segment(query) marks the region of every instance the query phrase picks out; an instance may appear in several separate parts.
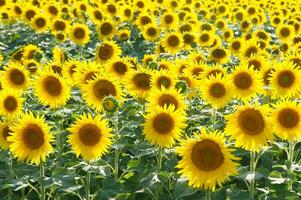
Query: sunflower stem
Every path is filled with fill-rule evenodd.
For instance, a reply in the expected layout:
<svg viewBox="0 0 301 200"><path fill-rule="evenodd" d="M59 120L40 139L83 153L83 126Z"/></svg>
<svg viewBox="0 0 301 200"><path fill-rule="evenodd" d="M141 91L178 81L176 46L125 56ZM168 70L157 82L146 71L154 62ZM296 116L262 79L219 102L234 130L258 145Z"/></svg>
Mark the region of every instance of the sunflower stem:
<svg viewBox="0 0 301 200"><path fill-rule="evenodd" d="M115 155L114 162L114 177L116 181L118 181L118 177L119 165L118 166L119 158L119 152L117 148L117 146L115 148L114 157ZM115 144L117 145L118 143L118 137L119 129L118 124L119 126L118 122L119 118L118 120L118 108L115 112L114 120L114 124L115 140Z"/></svg>
<svg viewBox="0 0 301 200"><path fill-rule="evenodd" d="M14 178L13 163L13 158L10 152L9 153L9 160L8 164L9 176L10 179ZM8 198L11 199L12 199L12 189L10 186L8 189Z"/></svg>
<svg viewBox="0 0 301 200"><path fill-rule="evenodd" d="M161 171L162 165L163 152L163 148L159 147L158 146L157 157L157 177ZM160 188L161 184L160 186L160 181L159 181L156 186L156 200L159 200L161 187Z"/></svg>
<svg viewBox="0 0 301 200"><path fill-rule="evenodd" d="M214 107L212 115L212 125L214 129L216 118L216 110Z"/></svg>
<svg viewBox="0 0 301 200"><path fill-rule="evenodd" d="M288 175L290 176L290 180L288 186L288 191L292 191L293 187L292 172L293 159L294 155L294 146L295 146L294 142L290 141L289 144L288 157L288 161L290 166L288 170Z"/></svg>
<svg viewBox="0 0 301 200"><path fill-rule="evenodd" d="M205 191L205 200L211 200L211 190L209 189Z"/></svg>
<svg viewBox="0 0 301 200"><path fill-rule="evenodd" d="M45 191L44 180L45 176L44 171L44 163L42 159L41 158L40 165L40 173L41 183L40 188L41 186L40 190L41 188L40 195L40 200L45 200Z"/></svg>
<svg viewBox="0 0 301 200"><path fill-rule="evenodd" d="M87 171L86 178L86 189L85 187L86 193L86 200L90 200L90 183L91 175L89 171Z"/></svg>
<svg viewBox="0 0 301 200"><path fill-rule="evenodd" d="M21 200L25 200L26 198L25 192L25 188L23 186L21 189Z"/></svg>
<svg viewBox="0 0 301 200"><path fill-rule="evenodd" d="M254 176L250 182L250 190L249 192L251 199L254 199L255 189L255 167L256 169L255 163L255 159L256 155L255 152L251 151L250 154L250 174L251 172L253 176L254 173Z"/></svg>

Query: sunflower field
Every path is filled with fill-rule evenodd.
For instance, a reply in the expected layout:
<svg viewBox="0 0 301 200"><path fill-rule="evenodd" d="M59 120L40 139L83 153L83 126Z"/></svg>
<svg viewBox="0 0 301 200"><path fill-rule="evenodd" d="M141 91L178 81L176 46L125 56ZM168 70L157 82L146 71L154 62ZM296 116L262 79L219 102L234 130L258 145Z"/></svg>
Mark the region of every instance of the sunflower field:
<svg viewBox="0 0 301 200"><path fill-rule="evenodd" d="M299 200L301 196L301 0L0 0L0 200L258 200Z"/></svg>

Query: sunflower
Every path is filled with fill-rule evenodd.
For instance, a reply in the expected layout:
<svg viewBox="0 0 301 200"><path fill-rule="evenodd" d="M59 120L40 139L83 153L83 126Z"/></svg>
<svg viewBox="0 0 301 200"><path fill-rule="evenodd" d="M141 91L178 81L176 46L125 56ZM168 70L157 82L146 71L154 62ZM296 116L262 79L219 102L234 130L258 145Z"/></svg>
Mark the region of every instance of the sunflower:
<svg viewBox="0 0 301 200"><path fill-rule="evenodd" d="M295 34L295 30L293 26L289 25L281 25L283 26L279 26L276 31L278 37L283 41L287 41L293 38Z"/></svg>
<svg viewBox="0 0 301 200"><path fill-rule="evenodd" d="M39 63L35 60L33 59L29 59L31 60L27 60L23 62L24 67L27 69L31 76L32 75L36 73L36 72L40 67L40 63Z"/></svg>
<svg viewBox="0 0 301 200"><path fill-rule="evenodd" d="M99 159L103 154L107 153L112 143L112 137L111 130L108 126L108 122L106 119L102 119L98 114L95 118L90 115L83 115L76 119L75 123L71 125L71 127L67 129L71 133L68 137L68 141L72 149L78 157L80 155L87 161Z"/></svg>
<svg viewBox="0 0 301 200"><path fill-rule="evenodd" d="M158 105L163 108L172 105L174 106L175 110L183 111L184 112L186 108L186 103L185 105L184 97L177 89L173 88L165 89L167 88L157 89L155 88L151 90L150 94L147 99L149 101L148 108L150 109Z"/></svg>
<svg viewBox="0 0 301 200"><path fill-rule="evenodd" d="M119 78L122 79L126 76L131 69L131 63L127 60L123 58L120 58L113 60L105 64L104 68L111 74L115 75L114 76Z"/></svg>
<svg viewBox="0 0 301 200"><path fill-rule="evenodd" d="M214 42L214 35L215 35L214 31L202 31L198 36L197 42L199 46L200 45L202 47L207 47L211 46Z"/></svg>
<svg viewBox="0 0 301 200"><path fill-rule="evenodd" d="M51 31L55 33L60 32L67 32L65 31L69 30L70 26L69 28L69 22L65 20L61 19L57 18L59 19L54 20L52 23L51 27Z"/></svg>
<svg viewBox="0 0 301 200"><path fill-rule="evenodd" d="M227 49L220 47L215 47L211 49L209 57L211 61L212 60L215 61L221 64L224 64L228 62L229 58L229 53Z"/></svg>
<svg viewBox="0 0 301 200"><path fill-rule="evenodd" d="M34 82L34 87L35 93L42 104L46 106L50 106L51 108L55 108L60 107L65 105L70 97L70 93L71 89L69 85L66 83L65 79L61 77L57 74L50 70L41 70L43 71L39 71L37 76Z"/></svg>
<svg viewBox="0 0 301 200"><path fill-rule="evenodd" d="M151 112L145 116L144 130L143 131L145 137L151 144L169 148L173 146L176 140L179 140L181 136L181 129L185 128L186 124L185 125L185 120L186 120L184 115L181 111L177 110L175 112L174 106L170 105L170 106L162 108L163 107L157 106L151 108Z"/></svg>
<svg viewBox="0 0 301 200"><path fill-rule="evenodd" d="M111 76L106 76L98 74L93 80L89 80L87 84L82 86L83 96L88 106L89 106L98 111L102 111L102 103L104 98L108 96L113 96L117 98L117 99L121 99L121 95L122 95L120 82L116 79Z"/></svg>
<svg viewBox="0 0 301 200"><path fill-rule="evenodd" d="M90 8L88 11L90 17L92 21L96 24L97 24L101 23L104 17L104 13L103 12L102 14L103 10L99 8Z"/></svg>
<svg viewBox="0 0 301 200"><path fill-rule="evenodd" d="M88 43L90 39L90 35L89 37L90 31L87 25L81 24L73 24L70 31L69 36L71 40L75 43L79 45L84 45Z"/></svg>
<svg viewBox="0 0 301 200"><path fill-rule="evenodd" d="M7 89L9 88L0 91L0 115L2 115L8 118L14 119L12 118L17 117L22 113L23 104L24 100L19 92L13 89Z"/></svg>
<svg viewBox="0 0 301 200"><path fill-rule="evenodd" d="M251 40L248 40L244 43L242 48L241 51L240 57L242 58L249 57L254 54L255 55L259 54L261 51L261 49L257 41L258 40L253 39L249 39Z"/></svg>
<svg viewBox="0 0 301 200"><path fill-rule="evenodd" d="M14 17L15 18L17 19L22 18L22 15L24 11L24 9L22 5L22 3L18 2L16 2L11 5L13 6L11 6Z"/></svg>
<svg viewBox="0 0 301 200"><path fill-rule="evenodd" d="M297 66L295 67L301 67L301 52L296 53L295 51L295 53L291 52L291 53L285 55L285 60L291 62Z"/></svg>
<svg viewBox="0 0 301 200"><path fill-rule="evenodd" d="M183 39L181 34L176 32L173 32L169 33L163 38L162 43L163 41L163 46L165 50L166 51L171 54L175 54L179 52L181 49L183 45Z"/></svg>
<svg viewBox="0 0 301 200"><path fill-rule="evenodd" d="M178 163L176 167L180 169L179 174L181 174L181 177L185 177L189 180L188 185L197 188L202 188L208 190L215 190L216 185L221 187L223 183L229 179L229 177L238 174L237 168L239 164L234 161L240 160L232 154L233 149L231 149L225 144L225 140L224 135L217 131L209 132L204 129L202 129L200 134L195 133L194 136L186 139L182 139L179 147L176 148L176 151L182 158Z"/></svg>
<svg viewBox="0 0 301 200"><path fill-rule="evenodd" d="M165 59L161 59L158 63L157 61L158 69L161 70L166 70L171 72L172 70L173 72L173 62L170 60Z"/></svg>
<svg viewBox="0 0 301 200"><path fill-rule="evenodd" d="M98 35L100 40L107 39L112 39L114 37L116 30L116 28L114 22L109 20L105 20L107 21L102 21L97 28L98 32Z"/></svg>
<svg viewBox="0 0 301 200"><path fill-rule="evenodd" d="M65 51L63 49L56 46L56 48L55 46L52 50L52 53L53 61L60 63L64 63L65 61L65 56L66 58L65 53Z"/></svg>
<svg viewBox="0 0 301 200"><path fill-rule="evenodd" d="M59 17L60 15L60 13L59 4L52 1L53 2L46 3L48 4L43 6L45 6L45 10L53 19Z"/></svg>
<svg viewBox="0 0 301 200"><path fill-rule="evenodd" d="M188 50L192 49L194 44L195 44L196 38L196 37L195 33L191 32L184 32L182 33L183 39L183 45L184 43L183 49Z"/></svg>
<svg viewBox="0 0 301 200"><path fill-rule="evenodd" d="M131 36L131 30L124 28L125 29L120 29L118 32L118 38L123 41L124 41L128 40Z"/></svg>
<svg viewBox="0 0 301 200"><path fill-rule="evenodd" d="M32 113L28 113L23 115L14 125L10 127L11 133L7 138L8 141L11 142L10 146L10 150L14 156L19 160L23 160L31 163L38 164L42 161L46 161L46 156L53 152L53 148L50 143L54 141L53 136L50 132L50 127L46 123L44 118L37 116L36 118Z"/></svg>
<svg viewBox="0 0 301 200"><path fill-rule="evenodd" d="M102 69L100 64L95 62L82 62L84 61L80 62L77 68L75 68L74 77L77 77L77 79L75 83L79 85L80 86L86 85L90 80L94 80L95 79L97 75L102 73Z"/></svg>
<svg viewBox="0 0 301 200"><path fill-rule="evenodd" d="M249 57L248 57L243 60L242 61L242 65L246 65L250 68L252 68L257 71L259 71L267 66L268 64L266 56L260 54L256 55L255 56L254 54Z"/></svg>
<svg viewBox="0 0 301 200"><path fill-rule="evenodd" d="M156 26L158 25L152 24L147 24L143 29L142 35L144 39L149 41L153 41L157 40L160 34L160 29Z"/></svg>
<svg viewBox="0 0 301 200"><path fill-rule="evenodd" d="M63 76L69 84L74 85L75 85L77 80L76 79L75 73L77 68L81 66L82 62L78 60L74 59L72 59L65 62L64 63L62 69L62 74Z"/></svg>
<svg viewBox="0 0 301 200"><path fill-rule="evenodd" d="M153 18L147 13L145 12L141 12L143 13L140 13L136 20L136 24L140 30L143 29L144 26L148 24L153 23L155 22Z"/></svg>
<svg viewBox="0 0 301 200"><path fill-rule="evenodd" d="M201 76L203 79L207 79L211 76L215 76L220 75L222 77L226 75L227 75L227 70L222 65L218 64L213 65L209 65L203 62L202 63L201 61L200 66L202 66L204 70L202 73L202 76Z"/></svg>
<svg viewBox="0 0 301 200"><path fill-rule="evenodd" d="M185 65L186 67L181 71L185 74L190 75L198 79L199 79L202 77L203 71L204 73L206 66L207 68L207 64L204 62L197 63L196 61L191 61L191 60L185 63L187 64Z"/></svg>
<svg viewBox="0 0 301 200"><path fill-rule="evenodd" d="M46 31L48 30L49 22L48 18L44 17L45 16L41 14L37 14L32 20L32 26L37 33L47 32Z"/></svg>
<svg viewBox="0 0 301 200"><path fill-rule="evenodd" d="M23 18L26 22L30 23L31 21L35 16L36 15L40 12L39 11L37 7L33 6L26 5L23 13Z"/></svg>
<svg viewBox="0 0 301 200"><path fill-rule="evenodd" d="M173 87L175 86L175 82L173 82L177 79L177 75L174 73L167 71L169 70L163 69L158 71L153 71L151 81L151 88L155 88L159 89L164 88L168 89Z"/></svg>
<svg viewBox="0 0 301 200"><path fill-rule="evenodd" d="M146 98L148 94L151 89L151 73L145 70L141 70L137 69L139 70L133 70L127 74L126 79L125 77L126 84L125 84L129 93L134 96L136 96L140 98Z"/></svg>
<svg viewBox="0 0 301 200"><path fill-rule="evenodd" d="M43 67L43 69L49 70L61 76L62 74L62 64L60 62L52 60L53 61L49 61L51 62L45 64Z"/></svg>
<svg viewBox="0 0 301 200"><path fill-rule="evenodd" d="M160 20L162 27L166 28L167 29L173 29L177 28L178 24L178 20L177 15L176 15L172 12L166 12L161 16Z"/></svg>
<svg viewBox="0 0 301 200"><path fill-rule="evenodd" d="M274 98L283 97L294 97L297 95L301 88L300 89L301 83L301 73L300 69L296 68L296 65L293 64L293 62L285 61L286 62L279 63L275 66L275 70L271 72L269 80L272 93Z"/></svg>
<svg viewBox="0 0 301 200"><path fill-rule="evenodd" d="M4 149L2 150L7 150L9 149L9 145L12 143L7 140L7 137L11 135L11 132L9 126L12 125L8 122L0 122L0 148Z"/></svg>
<svg viewBox="0 0 301 200"><path fill-rule="evenodd" d="M209 76L209 78L205 79L203 79L202 83L200 86L200 90L202 99L203 99L213 107L217 109L226 106L227 104L231 102L233 94L232 93L232 89L230 86L229 82L229 78L227 78L220 74L219 74L215 76Z"/></svg>
<svg viewBox="0 0 301 200"><path fill-rule="evenodd" d="M231 140L235 140L235 147L241 147L247 150L252 151L259 151L263 146L267 145L268 141L273 139L273 134L270 127L271 123L268 123L267 113L269 109L265 106L260 106L258 104L254 105L248 105L237 107L237 110L233 113L225 117L227 122L225 130L225 133L229 136Z"/></svg>
<svg viewBox="0 0 301 200"><path fill-rule="evenodd" d="M115 42L111 41L104 41L102 44L97 47L96 52L96 60L101 63L102 63L113 60L119 57L122 52L122 51L118 45Z"/></svg>
<svg viewBox="0 0 301 200"><path fill-rule="evenodd" d="M159 56L157 56L154 54L144 54L143 59L142 58L143 63L147 68L151 62L156 62L156 61L158 57Z"/></svg>
<svg viewBox="0 0 301 200"><path fill-rule="evenodd" d="M300 139L301 133L300 134L301 128L301 109L300 105L295 102L291 101L290 101L286 99L279 102L273 105L274 108L270 116L271 116L272 123L273 125L273 129L278 136L285 140L292 141L294 141Z"/></svg>
<svg viewBox="0 0 301 200"><path fill-rule="evenodd" d="M22 58L23 62L25 59L25 61L31 59L35 59L35 57L37 54L41 54L44 52L37 46L32 44L28 44L30 45L26 45L23 49L23 53Z"/></svg>
<svg viewBox="0 0 301 200"><path fill-rule="evenodd" d="M29 76L28 72L23 65L21 65L17 63L11 62L3 69L6 71L2 71L2 76L0 80L0 81L2 84L4 86L18 90L26 90L29 85Z"/></svg>
<svg viewBox="0 0 301 200"><path fill-rule="evenodd" d="M248 65L244 65L242 64L238 66L237 66L234 71L230 75L234 91L234 95L238 98L244 100L248 100L255 96L262 91L263 87L263 82L262 84L260 73L258 73L253 69L249 68Z"/></svg>

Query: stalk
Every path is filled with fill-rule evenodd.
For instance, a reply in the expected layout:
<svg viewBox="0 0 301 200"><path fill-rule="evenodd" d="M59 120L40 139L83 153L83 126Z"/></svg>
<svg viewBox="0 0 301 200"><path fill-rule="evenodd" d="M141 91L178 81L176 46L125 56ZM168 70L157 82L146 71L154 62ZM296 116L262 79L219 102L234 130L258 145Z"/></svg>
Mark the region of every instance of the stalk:
<svg viewBox="0 0 301 200"><path fill-rule="evenodd" d="M211 190L209 189L205 191L205 200L211 200Z"/></svg>
<svg viewBox="0 0 301 200"><path fill-rule="evenodd" d="M255 163L255 159L256 155L255 152L251 151L250 154L250 171L253 175L255 172L255 167L256 169ZM250 182L250 190L249 192L251 199L254 199L255 189L255 176Z"/></svg>
<svg viewBox="0 0 301 200"><path fill-rule="evenodd" d="M41 158L40 165L40 172L41 184L40 188L41 186L40 191L41 189L40 194L40 200L45 200L45 193L44 178L45 177L44 170L44 163L42 159Z"/></svg>
<svg viewBox="0 0 301 200"><path fill-rule="evenodd" d="M157 175L161 172L162 164L163 152L163 148L158 147L157 156ZM157 183L156 192L156 200L157 200L161 199L159 198L160 194L160 182Z"/></svg>

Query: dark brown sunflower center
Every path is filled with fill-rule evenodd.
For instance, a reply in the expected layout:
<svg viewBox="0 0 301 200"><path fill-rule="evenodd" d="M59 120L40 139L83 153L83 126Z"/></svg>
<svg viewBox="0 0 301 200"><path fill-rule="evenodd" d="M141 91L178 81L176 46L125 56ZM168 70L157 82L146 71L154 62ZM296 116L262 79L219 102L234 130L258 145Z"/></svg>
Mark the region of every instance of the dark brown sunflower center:
<svg viewBox="0 0 301 200"><path fill-rule="evenodd" d="M295 65L300 66L301 66L301 58L295 57L297 58L293 58L289 60L295 64Z"/></svg>
<svg viewBox="0 0 301 200"><path fill-rule="evenodd" d="M172 117L168 114L164 113L161 113L154 118L152 126L153 126L154 130L160 134L167 134L171 131L173 130L174 126L174 121Z"/></svg>
<svg viewBox="0 0 301 200"><path fill-rule="evenodd" d="M79 27L75 28L75 29L73 33L75 38L78 39L83 39L85 37L86 33L84 29L80 27Z"/></svg>
<svg viewBox="0 0 301 200"><path fill-rule="evenodd" d="M232 44L232 48L235 50L239 50L241 47L241 43L238 41L234 41Z"/></svg>
<svg viewBox="0 0 301 200"><path fill-rule="evenodd" d="M210 38L209 34L205 33L200 36L200 40L203 42L207 42Z"/></svg>
<svg viewBox="0 0 301 200"><path fill-rule="evenodd" d="M287 71L282 71L278 76L278 77L277 81L280 86L284 88L288 88L292 86L294 84L295 80L295 74L294 76L293 72L286 70Z"/></svg>
<svg viewBox="0 0 301 200"><path fill-rule="evenodd" d="M285 27L281 29L280 32L281 36L284 37L288 37L290 34L290 29Z"/></svg>
<svg viewBox="0 0 301 200"><path fill-rule="evenodd" d="M178 107L178 103L177 99L173 96L169 94L162 94L164 95L160 96L158 105L159 104L162 107L166 106L167 107L171 106L169 105L174 105L175 109L179 108Z"/></svg>
<svg viewBox="0 0 301 200"><path fill-rule="evenodd" d="M169 35L167 42L169 46L173 47L177 47L178 46L180 42L179 38L175 35L171 35L170 37Z"/></svg>
<svg viewBox="0 0 301 200"><path fill-rule="evenodd" d="M100 47L98 52L98 56L100 59L106 61L104 60L109 60L113 55L114 51L111 45L105 44L104 45Z"/></svg>
<svg viewBox="0 0 301 200"><path fill-rule="evenodd" d="M263 81L264 79L264 83L266 86L270 84L270 80L269 80L273 71L276 71L273 69L268 69L264 74Z"/></svg>
<svg viewBox="0 0 301 200"><path fill-rule="evenodd" d="M22 9L18 6L15 6L14 9L15 13L19 15L23 14L22 13Z"/></svg>
<svg viewBox="0 0 301 200"><path fill-rule="evenodd" d="M38 28L42 28L45 27L46 23L46 20L43 18L37 18L35 21L35 23Z"/></svg>
<svg viewBox="0 0 301 200"><path fill-rule="evenodd" d="M58 9L54 6L50 6L48 9L51 14L53 15L57 15L58 13Z"/></svg>
<svg viewBox="0 0 301 200"><path fill-rule="evenodd" d="M107 11L108 9L109 13L115 14L117 11L115 6L111 4L107 6Z"/></svg>
<svg viewBox="0 0 301 200"><path fill-rule="evenodd" d="M171 85L171 81L170 78L169 78L165 76L162 76L158 78L157 83L157 85L160 89L162 85L163 86L168 89L168 87L169 89Z"/></svg>
<svg viewBox="0 0 301 200"><path fill-rule="evenodd" d="M97 10L95 11L94 12L94 17L98 20L102 20L103 17L101 12Z"/></svg>
<svg viewBox="0 0 301 200"><path fill-rule="evenodd" d="M151 19L147 16L142 16L140 20L141 24L144 25L151 23Z"/></svg>
<svg viewBox="0 0 301 200"><path fill-rule="evenodd" d="M25 144L29 149L34 150L39 148L43 145L44 141L44 134L41 128L36 124L28 124L23 130L23 139Z"/></svg>
<svg viewBox="0 0 301 200"><path fill-rule="evenodd" d="M106 22L102 24L100 28L100 31L102 35L110 35L108 34L112 33L113 29L113 27L110 23Z"/></svg>
<svg viewBox="0 0 301 200"><path fill-rule="evenodd" d="M186 44L190 44L194 42L194 37L193 36L189 34L185 34L183 37L185 45Z"/></svg>
<svg viewBox="0 0 301 200"><path fill-rule="evenodd" d="M92 124L86 124L82 126L79 131L79 138L80 140L84 145L91 146L98 144L101 138L101 130L96 125Z"/></svg>
<svg viewBox="0 0 301 200"><path fill-rule="evenodd" d="M238 117L238 121L240 129L246 134L253 136L260 134L264 129L265 127L265 123L262 115L260 112L260 111L250 108L251 109L247 109L241 112Z"/></svg>
<svg viewBox="0 0 301 200"><path fill-rule="evenodd" d="M25 76L23 72L17 69L13 69L10 73L10 80L16 85L21 85L25 83Z"/></svg>
<svg viewBox="0 0 301 200"><path fill-rule="evenodd" d="M76 65L74 64L72 64L69 69L69 74L72 76L76 71Z"/></svg>
<svg viewBox="0 0 301 200"><path fill-rule="evenodd" d="M0 0L0 6L4 6L6 4L6 0Z"/></svg>
<svg viewBox="0 0 301 200"><path fill-rule="evenodd" d="M166 24L170 24L173 23L174 19L172 15L166 15L164 19Z"/></svg>
<svg viewBox="0 0 301 200"><path fill-rule="evenodd" d="M124 15L128 17L130 17L132 12L131 11L130 9L126 9L124 12Z"/></svg>
<svg viewBox="0 0 301 200"><path fill-rule="evenodd" d="M201 141L200 141L195 144L192 150L191 157L192 161L197 168L204 171L211 171L216 169L220 167L224 162L224 157L219 145L213 141L209 140L210 139L206 139Z"/></svg>
<svg viewBox="0 0 301 200"><path fill-rule="evenodd" d="M220 98L224 96L225 96L226 92L226 90L223 84L219 83L215 83L211 85L209 89L209 91L210 95L216 98Z"/></svg>
<svg viewBox="0 0 301 200"><path fill-rule="evenodd" d="M43 83L44 88L49 95L54 96L59 96L62 92L62 88L63 90L61 83L56 77L52 76L48 76L47 79L46 77Z"/></svg>
<svg viewBox="0 0 301 200"><path fill-rule="evenodd" d="M298 113L294 110L290 108L285 108L281 110L278 115L278 120L281 125L282 126L286 128L294 128L299 122L299 117Z"/></svg>
<svg viewBox="0 0 301 200"><path fill-rule="evenodd" d="M207 77L208 79L211 75L212 76L216 77L216 75L221 74L223 74L221 70L217 69L213 69L215 70L211 70L208 74Z"/></svg>
<svg viewBox="0 0 301 200"><path fill-rule="evenodd" d="M36 14L37 13L33 10L30 10L26 11L25 15L27 20L31 20Z"/></svg>
<svg viewBox="0 0 301 200"><path fill-rule="evenodd" d="M214 49L212 52L212 54L213 58L217 59L221 59L225 57L226 55L226 54L225 50L221 49Z"/></svg>
<svg viewBox="0 0 301 200"><path fill-rule="evenodd" d="M118 72L117 73L122 75L126 73L128 69L127 68L126 64L122 62L118 61L117 63L116 61L113 65L114 71Z"/></svg>
<svg viewBox="0 0 301 200"><path fill-rule="evenodd" d="M18 106L16 98L12 96L8 96L4 101L4 105L5 109L11 112L15 110L17 107Z"/></svg>
<svg viewBox="0 0 301 200"><path fill-rule="evenodd" d="M156 28L153 27L149 27L147 30L147 34L150 36L154 36L158 33L157 32Z"/></svg>
<svg viewBox="0 0 301 200"><path fill-rule="evenodd" d="M98 80L95 84L93 90L95 96L100 100L101 100L105 97L110 95L115 96L116 96L117 92L115 87L113 83L107 80Z"/></svg>
<svg viewBox="0 0 301 200"><path fill-rule="evenodd" d="M66 28L66 24L64 22L60 21L56 21L54 25L56 30L60 31L64 31Z"/></svg>
<svg viewBox="0 0 301 200"><path fill-rule="evenodd" d="M250 75L246 72L241 72L236 75L234 79L234 83L237 88L245 90L245 89L249 89L251 86L253 82L253 81Z"/></svg>
<svg viewBox="0 0 301 200"><path fill-rule="evenodd" d="M150 82L151 76L149 74L143 73L139 73L134 76L133 81L136 86L137 87L144 90L148 90L152 87L150 87Z"/></svg>
<svg viewBox="0 0 301 200"><path fill-rule="evenodd" d="M55 64L51 66L51 68L53 71L54 72L61 75L62 69L62 67L58 65Z"/></svg>

